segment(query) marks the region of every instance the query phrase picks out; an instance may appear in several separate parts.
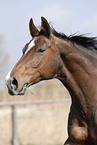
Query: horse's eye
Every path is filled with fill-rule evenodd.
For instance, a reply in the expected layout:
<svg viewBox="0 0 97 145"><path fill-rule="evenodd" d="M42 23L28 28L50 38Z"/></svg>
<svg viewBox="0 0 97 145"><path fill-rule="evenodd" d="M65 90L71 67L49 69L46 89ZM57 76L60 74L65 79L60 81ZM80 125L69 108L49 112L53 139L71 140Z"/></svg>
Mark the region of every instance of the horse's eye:
<svg viewBox="0 0 97 145"><path fill-rule="evenodd" d="M37 48L36 52L38 53L42 53L46 50L44 48L43 50L40 46L39 48Z"/></svg>

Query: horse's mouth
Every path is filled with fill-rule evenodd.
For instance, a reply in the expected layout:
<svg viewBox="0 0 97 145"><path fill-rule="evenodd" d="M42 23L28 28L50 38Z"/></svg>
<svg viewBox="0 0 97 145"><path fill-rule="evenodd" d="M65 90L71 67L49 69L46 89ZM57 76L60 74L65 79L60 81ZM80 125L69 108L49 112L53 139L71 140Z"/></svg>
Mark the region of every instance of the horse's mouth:
<svg viewBox="0 0 97 145"><path fill-rule="evenodd" d="M11 85L10 88L7 84L8 92L11 96L12 95L24 95L26 90L27 90L27 88L31 86L32 84L33 86L33 82L29 82L31 83L25 83L20 91L14 90L16 89L11 88Z"/></svg>
<svg viewBox="0 0 97 145"><path fill-rule="evenodd" d="M26 90L28 86L28 84L24 84L21 90L19 91L12 89L9 88L9 86L7 86L8 88L8 93L11 95L24 95Z"/></svg>

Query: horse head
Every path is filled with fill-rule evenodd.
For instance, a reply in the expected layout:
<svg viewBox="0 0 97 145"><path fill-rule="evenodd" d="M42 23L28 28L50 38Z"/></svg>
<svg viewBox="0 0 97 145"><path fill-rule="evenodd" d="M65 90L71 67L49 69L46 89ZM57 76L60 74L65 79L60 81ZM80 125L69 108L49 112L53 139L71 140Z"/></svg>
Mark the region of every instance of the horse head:
<svg viewBox="0 0 97 145"><path fill-rule="evenodd" d="M58 52L54 49L56 48L57 49L54 42L54 37L50 29L49 23L47 21L44 17L41 17L41 30L39 31L34 24L32 18L30 20L29 25L30 33L32 37L31 41L25 45L25 46L23 49L23 54L19 61L18 61L14 67L11 71L6 77L6 82L8 89L9 93L12 95L21 95L25 93L26 88L30 86L43 80L54 78L54 77L58 70L59 64L58 58L57 55Z"/></svg>

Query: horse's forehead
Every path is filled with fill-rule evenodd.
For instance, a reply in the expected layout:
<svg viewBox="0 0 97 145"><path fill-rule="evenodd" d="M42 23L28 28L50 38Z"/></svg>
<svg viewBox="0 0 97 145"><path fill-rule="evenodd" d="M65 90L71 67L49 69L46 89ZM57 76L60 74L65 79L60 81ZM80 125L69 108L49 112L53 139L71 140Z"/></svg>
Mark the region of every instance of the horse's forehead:
<svg viewBox="0 0 97 145"><path fill-rule="evenodd" d="M26 53L35 46L35 39L32 39L27 46L27 49L25 53Z"/></svg>
<svg viewBox="0 0 97 145"><path fill-rule="evenodd" d="M49 40L46 36L42 35L40 35L40 36L36 38L36 39L39 44L43 44L49 42L48 40Z"/></svg>
<svg viewBox="0 0 97 145"><path fill-rule="evenodd" d="M28 47L29 48L31 48L35 46L35 39L33 39L29 42Z"/></svg>
<svg viewBox="0 0 97 145"><path fill-rule="evenodd" d="M36 46L41 45L42 46L45 42L46 44L46 40L45 37L41 36L42 37L35 37L28 43L26 52L24 53L27 53L30 49L34 48L35 45L38 45Z"/></svg>

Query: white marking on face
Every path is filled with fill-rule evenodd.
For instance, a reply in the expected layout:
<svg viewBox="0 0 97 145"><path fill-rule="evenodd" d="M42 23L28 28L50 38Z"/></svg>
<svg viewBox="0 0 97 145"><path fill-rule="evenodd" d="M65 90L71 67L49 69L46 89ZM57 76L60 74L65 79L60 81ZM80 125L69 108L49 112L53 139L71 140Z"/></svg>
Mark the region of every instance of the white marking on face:
<svg viewBox="0 0 97 145"><path fill-rule="evenodd" d="M27 53L29 51L31 51L29 50L35 46L35 40L32 40L29 44L27 49L25 53Z"/></svg>
<svg viewBox="0 0 97 145"><path fill-rule="evenodd" d="M11 69L5 78L6 81L9 80L11 71Z"/></svg>

